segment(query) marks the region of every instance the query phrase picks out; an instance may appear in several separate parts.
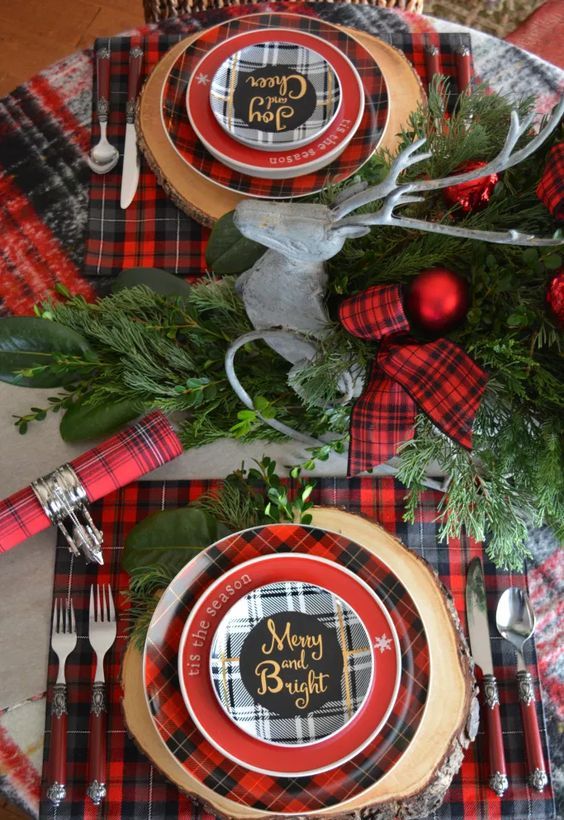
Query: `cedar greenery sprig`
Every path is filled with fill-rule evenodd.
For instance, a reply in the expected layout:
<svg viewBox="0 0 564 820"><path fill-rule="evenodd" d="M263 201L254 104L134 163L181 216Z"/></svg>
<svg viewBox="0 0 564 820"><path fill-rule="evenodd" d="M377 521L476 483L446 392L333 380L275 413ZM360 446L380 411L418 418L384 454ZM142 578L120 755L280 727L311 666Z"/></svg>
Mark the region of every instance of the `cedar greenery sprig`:
<svg viewBox="0 0 564 820"><path fill-rule="evenodd" d="M243 465L227 477L217 490L202 495L194 504L234 532L263 524L283 522L294 522L307 525L313 520L309 511L313 504L310 498L316 482L301 478L301 470L298 466L291 470L292 487L278 475L276 462L267 456L255 462L256 466L248 469ZM160 563L136 567L130 574L129 586L125 596L129 604L128 615L130 636L135 646L142 651L149 625L161 593L172 581L175 573L167 568L170 564L161 552ZM195 553L195 548L187 542L185 561L191 560ZM153 519L153 525L158 527L158 513ZM175 558L178 550L176 546Z"/></svg>
<svg viewBox="0 0 564 820"><path fill-rule="evenodd" d="M294 393L289 394L285 384L290 365L263 343L250 344L239 354L246 385L251 395L258 396L256 410L243 411L224 374L225 352L231 341L251 329L243 304L235 292L233 276L218 280L207 278L194 284L186 298L161 295L144 286L125 289L90 304L81 297L74 297L63 303L46 305L50 320L76 331L97 351L97 362L87 379L76 383L72 395L95 407L120 401L126 396L144 409L156 407L168 412L182 411L185 417L179 433L185 447L199 446L226 436L248 441L260 438L268 440L278 439L282 436L263 422L259 415L275 417L288 424L311 430L314 435L332 427L318 410L302 405Z"/></svg>

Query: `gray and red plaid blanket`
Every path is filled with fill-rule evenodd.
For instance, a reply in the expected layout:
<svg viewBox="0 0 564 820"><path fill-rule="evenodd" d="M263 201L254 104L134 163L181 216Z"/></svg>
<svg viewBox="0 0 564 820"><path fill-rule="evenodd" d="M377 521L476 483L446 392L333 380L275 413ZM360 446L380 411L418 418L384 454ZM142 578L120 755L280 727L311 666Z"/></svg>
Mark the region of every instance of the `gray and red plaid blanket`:
<svg viewBox="0 0 564 820"><path fill-rule="evenodd" d="M98 243L89 210L91 174L84 160L91 141L92 51L82 51L44 71L0 102L0 229L3 241L0 256L0 314L30 315L36 302L53 295L57 281L89 298L105 290L120 267L155 264L180 273L202 271L205 233L194 226L188 228L186 218L162 195L154 231L158 252L139 245L139 222L129 221L126 229L103 222L104 240ZM534 556L526 577L538 618L536 645L551 747L553 785L561 790L564 783L564 755L559 728L564 720L564 659L559 632L563 611L564 562L550 533L538 532L531 535L530 546ZM540 111L549 111L562 84L562 74L548 64L486 35L471 34L477 72L497 90L520 97L534 92ZM405 13L352 4L318 4L315 11L327 21L364 29L391 41L399 42L419 71L425 71L421 51L410 51L411 35L453 30L448 24ZM34 760L33 743L18 722L18 710L6 709L0 716L0 791L9 792L32 814L37 814L40 783ZM114 817L133 817L150 784L155 798L152 817L168 816L166 807L172 799L175 813L189 817L192 806L152 772L147 762L136 757L134 747L123 737L124 758L115 760L113 776L118 768L124 776L120 787L123 798ZM408 534L407 543L423 550L456 595L460 594L462 556L457 545L437 545L433 524L421 522ZM388 495L388 505L382 503L384 487L376 482L369 498L360 483L351 483L349 490L353 510L361 506L393 531L399 521L399 499ZM198 28L223 20L229 11L219 10L190 18L172 20L134 32L138 39L157 32L164 38L178 38ZM470 817L499 817L490 804L486 814L475 814L475 785L467 789L459 783L454 789L449 811ZM140 516L157 505L142 493L135 514ZM107 512L103 524L109 528L117 527L115 513ZM337 490L327 486L324 502L335 503ZM41 708L41 692L27 704L32 711ZM122 94L123 76L118 72L114 79L118 93ZM187 493L179 490L170 503L184 502ZM512 816L513 804L504 804L504 816ZM533 804L527 799L522 804L531 817ZM121 737L124 729L116 723L116 736ZM508 731L520 732L517 720ZM77 747L77 766L84 751ZM274 4L263 8L283 8Z"/></svg>

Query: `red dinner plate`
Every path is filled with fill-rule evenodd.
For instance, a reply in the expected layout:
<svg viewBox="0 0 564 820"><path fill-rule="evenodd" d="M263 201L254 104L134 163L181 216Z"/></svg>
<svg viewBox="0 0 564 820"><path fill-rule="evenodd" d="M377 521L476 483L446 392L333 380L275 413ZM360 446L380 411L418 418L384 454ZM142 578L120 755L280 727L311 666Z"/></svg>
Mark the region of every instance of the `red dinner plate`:
<svg viewBox="0 0 564 820"><path fill-rule="evenodd" d="M190 121L198 137L215 158L242 173L269 178L285 178L314 172L333 161L345 148L356 132L364 112L364 90L359 76L349 59L339 50L326 41L307 33L288 29L260 29L235 36L213 48L196 66L189 82L186 98L187 110ZM235 52L258 43L282 41L310 48L327 60L338 78L341 88L341 103L335 118L323 134L298 148L267 148L257 149L237 141L220 126L212 111L209 100L211 79L227 58Z"/></svg>
<svg viewBox="0 0 564 820"><path fill-rule="evenodd" d="M291 524L275 524L233 534L202 551L180 571L159 599L147 633L143 662L144 689L151 718L165 748L189 774L219 794L240 804L279 814L305 814L323 809L357 796L375 784L399 759L408 747L423 717L429 681L429 647L415 603L399 579L378 557L345 536L317 528ZM201 732L190 716L181 693L178 672L178 659L180 640L189 613L211 584L234 567L254 558L273 553L294 553L316 555L348 568L374 590L390 614L398 636L401 652L401 669L399 690L391 712L382 729L364 749L349 760L328 771L302 778L273 776L258 773L238 764L216 749ZM238 578L227 593L229 598L243 586Z"/></svg>
<svg viewBox="0 0 564 820"><path fill-rule="evenodd" d="M351 572L335 563L315 556L282 554L262 557L236 567L217 580L197 602L185 625L180 643L178 668L182 693L193 720L207 739L230 758L251 770L284 777L317 774L345 762L366 746L380 731L391 711L398 691L401 666L399 641L391 619L377 595L361 580ZM284 746L272 744L244 732L229 718L218 702L210 675L210 652L216 628L233 604L252 590L278 581L300 581L316 585L334 594L355 611L370 637L373 654L374 671L372 684L367 697L355 716L341 729L330 736L306 746ZM244 579L239 588L233 588L233 581ZM378 651L377 646L388 648Z"/></svg>
<svg viewBox="0 0 564 820"><path fill-rule="evenodd" d="M383 76L374 59L362 45L343 30L315 18L294 14L273 12L247 15L229 20L204 31L180 54L171 68L164 83L161 98L161 116L164 127L173 148L186 164L219 187L223 187L243 195L271 199L283 199L308 195L324 189L328 184L336 184L355 174L375 151L383 135L389 112L387 91ZM236 171L213 157L198 138L189 119L186 104L186 90L195 68L205 55L217 45L236 35L258 29L276 29L289 28L295 31L306 32L322 39L341 51L354 66L361 78L365 96L364 110L360 124L345 150L328 165L319 170L302 176L285 179L265 179ZM284 152L288 163L292 162L292 153Z"/></svg>

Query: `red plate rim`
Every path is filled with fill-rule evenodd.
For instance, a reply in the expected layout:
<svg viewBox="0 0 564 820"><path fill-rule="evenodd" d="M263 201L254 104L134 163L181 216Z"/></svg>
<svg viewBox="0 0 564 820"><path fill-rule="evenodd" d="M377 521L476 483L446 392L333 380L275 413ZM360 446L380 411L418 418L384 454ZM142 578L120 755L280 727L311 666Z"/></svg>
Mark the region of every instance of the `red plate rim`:
<svg viewBox="0 0 564 820"><path fill-rule="evenodd" d="M331 173L334 182L341 182L355 174L370 158L381 141L389 115L389 99L386 82L376 62L366 48L347 33L332 24L305 15L276 12L267 13L263 11L226 20L202 31L182 52L171 67L163 83L161 94L160 114L168 140L179 157L204 179L211 179L216 186L257 199L276 199L283 200L311 195L325 189L329 181L322 169L294 179L265 179L241 174L223 166L225 172L221 179L213 177L213 163L223 164L210 155L197 139L187 116L183 128L189 127L195 141L210 157L203 156L199 164L185 154L193 154L193 147L178 145L169 131L166 121L171 118L173 105L178 93L171 78L184 66L187 51L196 52L206 47L207 43L202 41L205 36L233 27L236 33L249 30L257 23L262 27L269 27L269 20L278 21L282 24L303 25L306 31L310 22L315 24L317 32L324 31L333 38L348 38L360 54L365 54L367 60L377 73L379 80L379 91L374 87L370 92L370 99L365 99L364 114L359 128L343 152L330 164L336 166ZM355 143L362 128L363 149ZM366 96L367 82L359 71ZM364 132L366 128L371 128L372 140ZM167 91L174 95L167 103ZM204 161L209 167L207 171L201 165ZM231 181L230 174L236 175Z"/></svg>
<svg viewBox="0 0 564 820"><path fill-rule="evenodd" d="M327 771L349 760L364 748L377 736L393 708L399 687L401 671L401 651L395 627L383 603L369 586L348 569L321 557L299 553L283 553L258 557L233 568L210 585L196 603L185 624L180 641L178 660L179 679L184 701L194 723L213 746L240 765L257 772L284 777L313 775ZM279 580L294 580L314 583L341 597L357 614L372 638L366 619L376 619L376 610L372 616L374 604L392 636L394 651L389 661L394 661L395 669L393 677L384 677L388 685L385 697L374 683L379 677L373 678L368 695L358 713L342 729L319 741L301 746L286 746L272 744L247 734L232 721L219 705L208 671L211 643L219 622L207 631L206 646L202 651L201 668L205 674L190 677L184 674L187 661L186 655L194 650L187 639L195 621L216 597L218 588L227 584L232 576L244 573L246 569L259 569L261 564L273 565L263 569L267 577L261 577L257 585ZM274 565L288 563L302 565L301 569L294 569L292 575L301 577L280 577L280 569ZM319 564L336 579L330 584L318 583ZM357 597L354 607L345 593L337 591L339 581L352 589ZM257 586L254 582L229 598L230 606ZM359 718L369 710L372 717L377 714L377 723L370 728ZM282 768L268 768L255 761L264 761L266 754L270 760L279 760ZM304 768L311 760L313 754L319 763L315 768ZM375 667L388 660L387 652L383 662L376 658L373 647L373 658ZM215 729L221 734L218 741ZM191 686L188 691L186 678Z"/></svg>
<svg viewBox="0 0 564 820"><path fill-rule="evenodd" d="M245 167L250 171L269 172L273 174L289 173L293 169L298 168L304 171L322 160L328 165L344 149L358 128L364 112L365 100L364 89L360 76L346 55L330 43L306 32L280 28L243 32L217 45L202 58L194 69L186 90L186 105L189 119L198 139L218 159L226 164L231 162ZM209 104L209 88L198 83L198 75L209 73L231 53L234 46L241 48L255 41L258 34L262 34L261 41L273 41L283 36L290 42L300 45L312 45L311 40L315 42L315 50L330 63L341 84L341 103L335 117L322 134L297 147L285 147L267 150L254 148L239 142L225 132L217 122ZM282 168L275 167L272 160L280 160L285 155L300 157ZM350 124L346 131L341 131L345 124Z"/></svg>

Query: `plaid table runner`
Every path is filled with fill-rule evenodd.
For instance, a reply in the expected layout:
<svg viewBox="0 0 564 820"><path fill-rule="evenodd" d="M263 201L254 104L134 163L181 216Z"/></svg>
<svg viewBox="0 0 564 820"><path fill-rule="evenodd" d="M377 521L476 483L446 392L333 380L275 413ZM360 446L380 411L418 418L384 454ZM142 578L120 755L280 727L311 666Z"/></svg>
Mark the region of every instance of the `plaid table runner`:
<svg viewBox="0 0 564 820"><path fill-rule="evenodd" d="M179 210L165 194L142 157L139 187L132 203L125 212L119 205L122 162L117 164L115 171L103 176L91 175L84 275L98 282L97 291L103 290L110 277L119 273L122 269L141 266L163 268L170 272L190 277L199 276L206 270L205 249L209 231ZM97 40L95 48L109 47L111 55L111 110L108 128L108 138L123 155L129 50L134 45L140 45L144 52L143 75L144 79L170 48L198 27L193 23L189 30L174 34L152 33L146 36L102 38ZM414 33L394 32L387 38L391 44L405 53L414 66L426 89L431 78L427 76L424 49L428 41L440 48L439 70L450 78L450 104L454 105L458 92L456 51L462 46L470 48L470 38L464 34ZM221 10L221 17L209 20L211 25L229 16L238 16L246 12L243 5ZM296 11L315 17L311 4L307 7L296 4ZM92 143L99 139L99 129L94 117L92 129Z"/></svg>
<svg viewBox="0 0 564 820"><path fill-rule="evenodd" d="M89 586L94 582L110 583L116 592L127 587L127 577L120 569L120 556L125 537L136 522L151 512L188 503L218 483L207 481L162 482L152 481L128 485L93 505L95 521L104 530L106 563L103 567L85 566L82 560L75 561L61 541L57 550L54 586L54 595L72 595L77 617L78 645L67 665L69 702L68 800L55 811L45 799L45 779L49 750L49 724L47 720L41 810L40 817L76 818L96 817L96 811L85 803L90 688L95 662L87 637ZM499 684L504 741L510 786L504 800L499 800L486 786L488 774L486 739L481 729L475 744L467 751L461 771L455 778L442 807L432 815L437 820L494 820L498 818L550 818L555 816L551 783L542 794L532 791L526 784L525 752L518 703L513 650L496 635L493 615L499 594L511 584L526 585L526 577L499 571L484 561L494 662ZM402 521L405 489L392 479L364 477L356 479L318 479L313 499L319 504L344 507L377 521L430 563L453 594L455 605L465 625L464 592L466 565L471 558L482 553L481 546L467 539L438 543L436 517L440 493L426 491L415 523L411 526ZM119 614L118 639L106 659L106 673L109 685L108 797L101 813L112 820L148 818L155 820L208 816L162 777L137 748L124 729L120 703L120 664L127 638L123 599L116 593ZM540 703L536 652L532 641L528 648L527 661L534 680L545 760L548 756L543 710ZM49 703L56 674L56 658L51 652L48 679L48 699Z"/></svg>

